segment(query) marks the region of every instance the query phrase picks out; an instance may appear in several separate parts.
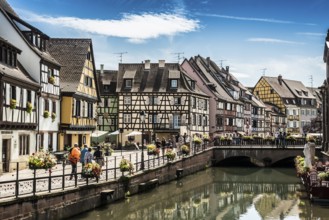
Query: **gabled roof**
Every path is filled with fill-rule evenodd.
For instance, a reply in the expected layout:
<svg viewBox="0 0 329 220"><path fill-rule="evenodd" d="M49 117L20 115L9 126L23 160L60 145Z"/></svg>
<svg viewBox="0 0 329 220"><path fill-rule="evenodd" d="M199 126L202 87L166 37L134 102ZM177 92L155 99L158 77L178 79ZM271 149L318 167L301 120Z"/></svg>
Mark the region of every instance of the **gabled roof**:
<svg viewBox="0 0 329 220"><path fill-rule="evenodd" d="M117 77L117 87L116 92L158 92L162 93L163 92L192 93L201 95L206 96L196 85L193 90L188 82L188 81L192 80L185 72L178 63L165 63L161 68L158 63L149 63L150 69L145 69L145 63L134 63L130 64L128 63L124 64L120 63L118 72ZM178 79L178 88L174 89L170 88L170 79ZM127 90L124 86L124 80L132 79L132 85L131 89ZM128 78L129 75L132 78Z"/></svg>
<svg viewBox="0 0 329 220"><path fill-rule="evenodd" d="M282 81L282 83L280 83L278 77L261 76L269 83L269 84L278 94L281 98L295 98L293 94L289 89L287 85Z"/></svg>
<svg viewBox="0 0 329 220"><path fill-rule="evenodd" d="M84 64L86 60L89 49L92 45L91 39L77 39L71 38L73 39L61 38L51 38L48 43L48 49L51 55L57 59L60 63L62 65L60 73L60 85L62 92L76 92L84 69ZM93 72L96 72L95 67Z"/></svg>

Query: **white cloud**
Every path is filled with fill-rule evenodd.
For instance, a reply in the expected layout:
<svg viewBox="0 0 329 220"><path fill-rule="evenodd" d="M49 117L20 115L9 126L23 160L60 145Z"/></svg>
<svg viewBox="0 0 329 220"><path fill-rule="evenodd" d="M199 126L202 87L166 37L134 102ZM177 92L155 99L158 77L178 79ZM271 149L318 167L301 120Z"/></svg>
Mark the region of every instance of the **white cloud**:
<svg viewBox="0 0 329 220"><path fill-rule="evenodd" d="M228 19L236 20L249 21L263 22L272 23L289 24L296 24L309 25L313 26L317 24L309 23L299 23L292 21L281 20L269 18L262 18L248 17L244 17L227 15L217 14L213 14L197 13L197 15L204 16L221 18Z"/></svg>
<svg viewBox="0 0 329 220"><path fill-rule="evenodd" d="M320 36L318 37L327 36L323 33L319 33L307 32L299 32L296 34L300 35L311 36Z"/></svg>
<svg viewBox="0 0 329 220"><path fill-rule="evenodd" d="M283 40L279 39L269 38L250 38L248 39L247 40L247 41L252 42L257 42L270 43L287 44L304 44L304 43L292 41Z"/></svg>
<svg viewBox="0 0 329 220"><path fill-rule="evenodd" d="M128 39L129 42L134 43L141 43L149 39L157 38L163 36L173 36L182 33L186 33L194 31L200 28L198 20L190 19L180 14L161 13L159 14L150 13L138 14L124 14L120 20L111 20L89 19L83 19L75 17L54 17L34 14L25 12L24 14L27 20L31 22L37 22L49 24L57 26L62 26L78 30L100 35L124 38Z"/></svg>

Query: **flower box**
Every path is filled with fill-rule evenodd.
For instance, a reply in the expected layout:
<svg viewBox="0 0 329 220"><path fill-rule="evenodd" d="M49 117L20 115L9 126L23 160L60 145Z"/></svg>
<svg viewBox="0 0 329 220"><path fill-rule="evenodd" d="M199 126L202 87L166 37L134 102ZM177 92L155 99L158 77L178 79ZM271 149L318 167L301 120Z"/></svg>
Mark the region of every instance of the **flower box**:
<svg viewBox="0 0 329 220"><path fill-rule="evenodd" d="M194 135L193 142L196 144L201 144L202 142L202 141L199 137L195 136Z"/></svg>
<svg viewBox="0 0 329 220"><path fill-rule="evenodd" d="M174 160L176 156L176 154L172 149L168 149L165 154L165 156L166 156L168 160Z"/></svg>
<svg viewBox="0 0 329 220"><path fill-rule="evenodd" d="M55 78L52 76L51 75L48 79L48 82L52 84L56 83L55 82Z"/></svg>
<svg viewBox="0 0 329 220"><path fill-rule="evenodd" d="M122 159L119 166L121 172L125 172L128 171L130 172L134 170L133 164L128 160L126 159Z"/></svg>
<svg viewBox="0 0 329 220"><path fill-rule="evenodd" d="M181 150L184 155L188 155L190 151L189 147L186 145L182 145L181 148Z"/></svg>
<svg viewBox="0 0 329 220"><path fill-rule="evenodd" d="M157 155L161 152L160 151L157 147L156 149L156 145L152 144L148 145L147 146L147 154L150 155Z"/></svg>
<svg viewBox="0 0 329 220"><path fill-rule="evenodd" d="M89 178L99 178L102 172L101 168L99 164L95 162L91 162L93 163L89 163L85 164L85 165L82 170L82 177Z"/></svg>
<svg viewBox="0 0 329 220"><path fill-rule="evenodd" d="M31 103L29 102L27 102L26 107L26 111L29 113L31 113L33 108Z"/></svg>
<svg viewBox="0 0 329 220"><path fill-rule="evenodd" d="M11 99L10 102L10 107L11 109L15 109L16 107L17 101L15 99Z"/></svg>
<svg viewBox="0 0 329 220"><path fill-rule="evenodd" d="M28 164L30 169L49 169L53 167L57 164L57 160L55 156L52 155L47 152L40 151L40 152L33 153L29 158Z"/></svg>

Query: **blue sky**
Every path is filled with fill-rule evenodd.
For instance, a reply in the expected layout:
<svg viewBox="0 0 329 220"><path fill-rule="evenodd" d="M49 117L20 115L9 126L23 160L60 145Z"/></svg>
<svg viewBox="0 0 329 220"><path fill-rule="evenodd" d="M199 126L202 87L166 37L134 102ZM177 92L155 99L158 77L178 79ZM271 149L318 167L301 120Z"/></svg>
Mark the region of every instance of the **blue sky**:
<svg viewBox="0 0 329 220"><path fill-rule="evenodd" d="M118 53L125 52L122 56L123 63L138 63L148 59L155 63L164 58L168 62L178 62L178 52L181 59L197 55L209 57L220 66L229 66L232 73L246 86L253 86L262 75L271 76L276 76L280 74L287 79L300 80L307 86L321 86L325 78L325 65L322 58L325 38L329 26L326 0L155 0L28 0L7 0L19 16L51 37L70 38L92 38L97 68L103 63L106 69L117 69L120 58Z"/></svg>

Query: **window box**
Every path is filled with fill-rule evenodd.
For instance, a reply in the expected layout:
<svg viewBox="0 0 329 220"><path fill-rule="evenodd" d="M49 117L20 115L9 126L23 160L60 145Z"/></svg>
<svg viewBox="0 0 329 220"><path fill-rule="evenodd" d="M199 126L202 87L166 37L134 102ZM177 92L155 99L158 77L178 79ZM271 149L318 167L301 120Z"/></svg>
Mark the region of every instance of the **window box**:
<svg viewBox="0 0 329 220"><path fill-rule="evenodd" d="M46 118L50 117L49 116L49 111L44 111L43 117Z"/></svg>

